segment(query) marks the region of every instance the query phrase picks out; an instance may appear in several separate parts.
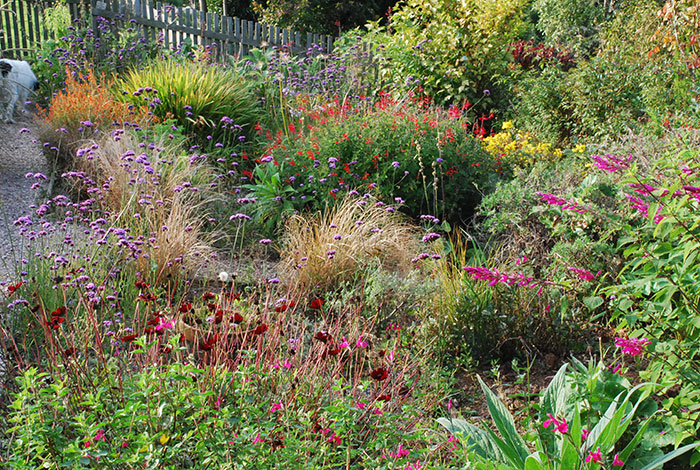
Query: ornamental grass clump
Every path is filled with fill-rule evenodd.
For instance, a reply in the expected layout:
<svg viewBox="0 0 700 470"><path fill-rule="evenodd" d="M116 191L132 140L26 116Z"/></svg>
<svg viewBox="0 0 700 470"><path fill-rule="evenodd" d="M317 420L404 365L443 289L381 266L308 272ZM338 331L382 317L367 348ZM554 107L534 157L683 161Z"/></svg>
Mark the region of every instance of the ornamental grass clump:
<svg viewBox="0 0 700 470"><path fill-rule="evenodd" d="M323 289L333 288L343 281L352 279L372 259L388 269L407 269L417 244L415 229L403 221L401 216L390 207L366 194L362 197L348 196L335 206L315 215L292 215L287 224L281 254L285 268L296 282L303 286L319 286Z"/></svg>
<svg viewBox="0 0 700 470"><path fill-rule="evenodd" d="M235 71L216 65L204 63L185 63L172 60L158 60L144 68L131 70L119 85L124 101L139 107L147 107L152 111L153 115L162 120L172 119L189 135L196 136L197 142L225 145L234 144L258 119L258 105L248 85Z"/></svg>
<svg viewBox="0 0 700 470"><path fill-rule="evenodd" d="M158 142L137 142L134 134L119 128L108 135L79 150L75 160L76 171L65 173L64 177L73 184L80 194L91 195L96 202L96 210L113 224L122 228L139 246L134 256L137 267L147 278L155 280L165 277L179 277L186 273L195 271L211 253L215 236L203 229L209 221L205 204L217 198L208 188L212 177L200 156L180 155L178 146L168 143L168 138L158 138Z"/></svg>

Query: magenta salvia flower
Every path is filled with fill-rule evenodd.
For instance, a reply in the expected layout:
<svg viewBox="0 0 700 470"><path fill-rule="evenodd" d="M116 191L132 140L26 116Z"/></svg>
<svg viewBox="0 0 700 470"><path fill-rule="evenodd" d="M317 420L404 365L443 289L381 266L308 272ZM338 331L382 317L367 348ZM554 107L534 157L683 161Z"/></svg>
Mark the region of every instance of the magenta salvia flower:
<svg viewBox="0 0 700 470"><path fill-rule="evenodd" d="M562 418L562 421L560 421L553 416L553 415L549 413L546 415L550 418L543 422L543 427L548 429L550 425L554 424L553 432L559 432L565 434L568 430L568 425L565 418Z"/></svg>
<svg viewBox="0 0 700 470"><path fill-rule="evenodd" d="M635 356L639 356L643 355L645 347L652 342L646 338L639 338L641 339L634 338L630 339L620 338L616 338L615 343L616 347L622 348L622 353L626 355Z"/></svg>
<svg viewBox="0 0 700 470"><path fill-rule="evenodd" d="M592 157L595 162L595 166L600 169L606 171L612 172L621 171L629 168L632 157L631 155L626 159L623 157L618 157L609 153L604 156L594 155Z"/></svg>
<svg viewBox="0 0 700 470"><path fill-rule="evenodd" d="M588 281L593 281L595 278L597 276L588 271L584 269L572 267L567 268L575 273L576 273L579 278Z"/></svg>
<svg viewBox="0 0 700 470"><path fill-rule="evenodd" d="M642 216L647 217L649 216L648 210L649 208L649 204L637 197L627 194L625 194L631 204L632 208L637 210ZM662 209L661 204L657 209L656 215L654 217L654 222L657 224L663 220L665 216L660 213Z"/></svg>
<svg viewBox="0 0 700 470"><path fill-rule="evenodd" d="M561 206L563 210L571 210L577 213L583 213L587 212L587 209L581 207L574 201L570 201L568 202L564 199L550 193L536 192L536 194L540 196L542 200L548 204L553 205Z"/></svg>
<svg viewBox="0 0 700 470"><path fill-rule="evenodd" d="M533 277L526 276L520 273L502 273L495 269L491 270L485 267L478 267L466 266L461 269L472 275L472 279L487 281L490 287L500 283L510 286L516 284L522 287L533 288L539 284L533 281Z"/></svg>

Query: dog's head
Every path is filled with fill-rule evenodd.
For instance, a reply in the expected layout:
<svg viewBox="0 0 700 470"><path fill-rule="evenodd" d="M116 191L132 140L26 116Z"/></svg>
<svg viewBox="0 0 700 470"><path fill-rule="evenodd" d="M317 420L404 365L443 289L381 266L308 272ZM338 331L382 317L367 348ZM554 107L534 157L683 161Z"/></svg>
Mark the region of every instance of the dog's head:
<svg viewBox="0 0 700 470"><path fill-rule="evenodd" d="M0 74L3 78L7 76L10 72L12 69L12 65L4 61L0 61Z"/></svg>

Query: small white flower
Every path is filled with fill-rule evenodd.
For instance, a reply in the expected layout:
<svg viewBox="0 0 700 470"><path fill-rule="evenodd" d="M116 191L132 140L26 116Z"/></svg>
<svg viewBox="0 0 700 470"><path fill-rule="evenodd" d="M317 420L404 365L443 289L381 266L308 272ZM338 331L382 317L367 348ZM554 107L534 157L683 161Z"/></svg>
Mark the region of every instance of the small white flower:
<svg viewBox="0 0 700 470"><path fill-rule="evenodd" d="M219 278L221 282L227 282L229 279L230 278L229 273L228 273L225 271L221 271L219 274Z"/></svg>

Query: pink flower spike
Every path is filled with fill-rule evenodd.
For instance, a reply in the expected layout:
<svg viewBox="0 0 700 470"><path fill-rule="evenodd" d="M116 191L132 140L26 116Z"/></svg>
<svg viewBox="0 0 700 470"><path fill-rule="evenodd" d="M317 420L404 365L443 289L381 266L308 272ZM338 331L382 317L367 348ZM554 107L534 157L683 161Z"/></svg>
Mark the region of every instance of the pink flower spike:
<svg viewBox="0 0 700 470"><path fill-rule="evenodd" d="M632 157L633 156L629 156L626 160L624 157L618 157L609 153L604 156L594 155L592 157L595 162L595 166L600 169L605 171L612 172L621 171L629 168Z"/></svg>
<svg viewBox="0 0 700 470"><path fill-rule="evenodd" d="M613 466L618 466L622 467L624 464L624 462L623 461L619 459L619 454L615 454L613 461Z"/></svg>

